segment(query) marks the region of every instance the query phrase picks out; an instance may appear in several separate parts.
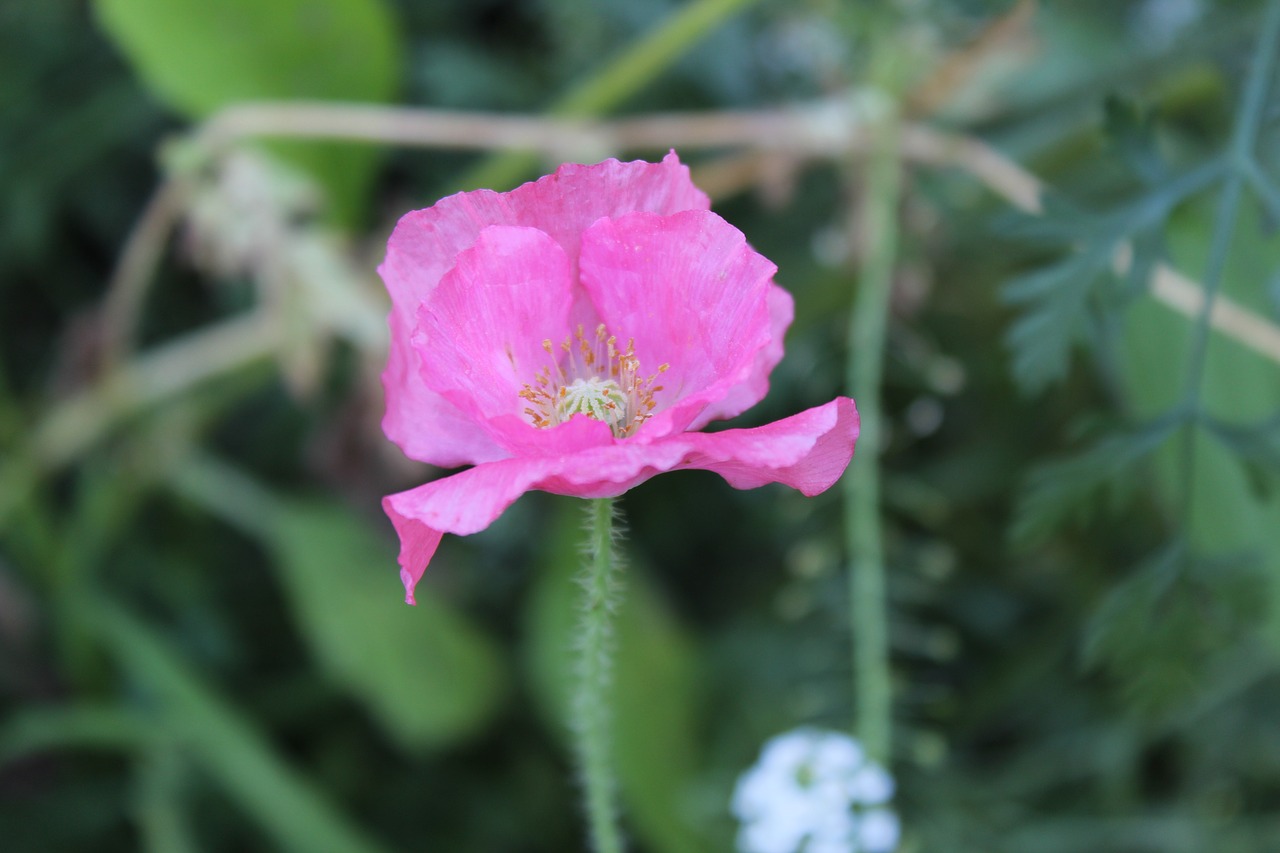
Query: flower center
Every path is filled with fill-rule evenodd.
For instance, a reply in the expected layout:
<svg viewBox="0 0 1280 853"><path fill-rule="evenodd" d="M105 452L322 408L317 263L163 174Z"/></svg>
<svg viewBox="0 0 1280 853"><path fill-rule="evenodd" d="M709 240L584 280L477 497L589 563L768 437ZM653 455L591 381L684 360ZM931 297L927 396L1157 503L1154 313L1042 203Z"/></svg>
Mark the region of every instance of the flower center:
<svg viewBox="0 0 1280 853"><path fill-rule="evenodd" d="M581 326L558 347L567 356L561 360L556 357L556 346L549 340L543 341L543 347L554 362L536 374L533 382L525 384L518 395L530 404L523 410L537 428L551 428L579 414L607 423L616 438L632 436L642 423L651 417L656 404L654 395L663 388L653 382L670 367L663 363L654 374L643 378L639 373L640 364L634 353L634 340L629 340L625 350L618 348L616 337L609 334L602 323L590 339Z"/></svg>

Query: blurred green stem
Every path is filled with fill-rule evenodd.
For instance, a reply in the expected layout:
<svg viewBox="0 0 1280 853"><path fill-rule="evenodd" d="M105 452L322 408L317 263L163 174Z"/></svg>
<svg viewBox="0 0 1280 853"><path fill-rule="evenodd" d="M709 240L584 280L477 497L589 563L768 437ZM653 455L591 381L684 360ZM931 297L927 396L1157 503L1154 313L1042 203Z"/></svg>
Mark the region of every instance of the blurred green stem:
<svg viewBox="0 0 1280 853"><path fill-rule="evenodd" d="M621 590L613 547L614 498L591 500L589 510L590 517L588 562L580 582L584 591L579 638L578 683L573 704L575 747L584 790L584 806L587 814L592 848L596 853L620 853L623 849L618 820L617 785L610 752L610 706L614 643L613 617L618 607Z"/></svg>
<svg viewBox="0 0 1280 853"><path fill-rule="evenodd" d="M550 115L562 117L585 117L608 111L645 86L670 66L716 26L759 0L694 0L672 13L658 28L641 38L609 64L572 89L554 103L548 111ZM490 158L465 176L458 189L469 190L479 187L507 189L538 164L537 156L524 152L513 152Z"/></svg>
<svg viewBox="0 0 1280 853"><path fill-rule="evenodd" d="M847 383L862 416L858 450L844 481L846 547L850 564L850 614L854 666L855 732L870 756L887 765L891 748L891 691L888 656L886 587L883 547L881 538L879 465L881 450L880 391L889 302L897 245L897 213L901 190L897 104L886 97L883 115L876 125L858 217L860 250L859 285L849 329Z"/></svg>
<svg viewBox="0 0 1280 853"><path fill-rule="evenodd" d="M278 346L278 325L268 312L260 311L211 325L148 351L104 377L100 382L58 403L36 426L29 440L0 465L0 530L4 527L11 512L20 507L45 475L68 464L140 410L163 403L204 382L268 359Z"/></svg>
<svg viewBox="0 0 1280 853"><path fill-rule="evenodd" d="M130 686L126 693L138 698L138 715L183 746L184 751L203 776L211 780L268 835L271 849L286 851L323 851L337 853L384 853L387 849L352 822L308 775L282 760L267 735L193 670L165 636L98 591L90 622L103 646L119 664Z"/></svg>

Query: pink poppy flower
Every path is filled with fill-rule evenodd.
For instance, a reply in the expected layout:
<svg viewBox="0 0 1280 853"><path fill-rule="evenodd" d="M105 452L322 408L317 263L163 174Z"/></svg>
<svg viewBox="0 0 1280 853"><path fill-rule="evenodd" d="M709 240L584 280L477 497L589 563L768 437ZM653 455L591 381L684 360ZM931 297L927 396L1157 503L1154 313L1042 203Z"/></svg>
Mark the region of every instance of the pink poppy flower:
<svg viewBox="0 0 1280 853"><path fill-rule="evenodd" d="M387 403L383 431L410 457L442 467L475 466L384 499L383 506L401 538L400 564L407 602L445 532L464 536L483 530L523 493L532 489L587 498L614 497L659 473L691 468L715 471L737 489L781 482L812 496L830 487L846 469L859 431L854 402L846 397L759 428L697 433L710 420L735 416L765 396L769 373L782 357L782 337L793 316L792 299L771 280L777 268L750 248L741 233L714 213L673 151L660 163L606 161L592 166L563 165L556 173L503 194L484 190L457 194L402 218L390 238L381 273L392 298L390 359L383 377Z"/></svg>

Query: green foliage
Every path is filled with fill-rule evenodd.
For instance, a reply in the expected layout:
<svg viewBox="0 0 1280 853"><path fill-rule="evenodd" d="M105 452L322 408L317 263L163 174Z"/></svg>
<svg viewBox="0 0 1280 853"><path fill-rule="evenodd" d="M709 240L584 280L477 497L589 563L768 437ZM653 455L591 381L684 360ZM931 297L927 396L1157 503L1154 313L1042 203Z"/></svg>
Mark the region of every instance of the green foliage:
<svg viewBox="0 0 1280 853"><path fill-rule="evenodd" d="M156 156L175 119L195 122L247 98L356 100L533 114L695 113L865 95L869 16L882 23L878 52L912 59L909 77L947 84L905 104L904 122L974 137L1045 182L1044 214L1013 219L967 170L918 160L909 135L884 365L883 532L890 598L895 770L908 851L1243 853L1280 849L1280 741L1274 721L1280 702L1280 373L1271 359L1155 299L1148 286L1159 263L1276 323L1280 274L1276 74L1250 85L1273 0L1199 3L1200 19L1171 29L1168 4L1041 4L1024 24L1004 22L1011 3L935 2L888 14L865 4L550 0L541 4L327 0L250 3L6 0L0 10L0 328L0 846L7 850L429 849L461 853L577 851L581 836L564 710L576 621L577 504L531 494L482 535L445 541L413 609L402 605L389 526L377 518L378 497L436 475L400 461L377 430L382 325L314 294L353 294L369 279L394 218L481 176L509 184L555 165L503 154L265 142L315 175L353 238L307 255L306 288L279 290L211 279L181 224L137 292L142 381L122 394L103 384L101 299L126 239L156 187ZM837 495L808 500L778 488L736 493L712 475L679 474L628 492L628 588L621 626L616 733L630 848L640 853L731 849L729 793L766 738L798 724L845 728L850 720L848 619ZM742 421L760 424L839 394L856 241L846 238L864 178L862 154L778 151L768 139L754 152L680 150L725 217L774 263L798 310L767 400ZM287 351L264 345L249 367L233 347L184 348L247 307L288 330ZM316 347L314 385L280 383L293 348ZM288 227L259 260L272 266L308 250ZM59 449L51 466L27 452L41 441ZM660 157L665 148L599 154Z"/></svg>
<svg viewBox="0 0 1280 853"><path fill-rule="evenodd" d="M1086 449L1067 457L1040 464L1031 471L1019 503L1011 532L1013 539L1024 544L1040 543L1069 519L1084 520L1097 510L1098 501L1110 497L1109 508L1114 513L1132 496L1141 473L1141 464L1154 449L1164 442L1173 430L1174 422L1168 418L1162 423L1155 423L1134 432L1109 434L1099 439Z"/></svg>
<svg viewBox="0 0 1280 853"><path fill-rule="evenodd" d="M1147 713L1165 713L1198 692L1220 650L1242 641L1266 608L1265 580L1253 559L1207 561L1188 557L1175 545L1156 555L1132 571L1104 599L1086 626L1081 659L1086 667L1101 667L1123 684L1124 693L1130 705Z"/></svg>
<svg viewBox="0 0 1280 853"><path fill-rule="evenodd" d="M144 695L156 705L158 737L173 737L245 812L255 819L281 849L295 851L333 850L345 853L375 853L383 848L350 823L301 774L278 757L262 733L189 670L152 630L110 602L102 601L95 617L102 639Z"/></svg>
<svg viewBox="0 0 1280 853"><path fill-rule="evenodd" d="M1093 293L1109 269L1115 246L1114 240L1108 240L1069 255L1060 263L1021 276L1007 285L1003 295L1010 304L1026 306L1024 313L1010 328L1006 341L1013 352L1013 371L1019 385L1029 393L1038 392L1067 376L1071 348L1083 334Z"/></svg>
<svg viewBox="0 0 1280 853"><path fill-rule="evenodd" d="M278 497L229 467L198 455L187 460L174 480L178 490L258 539L272 554L300 630L321 666L374 713L382 724L408 749L442 745L473 734L494 714L506 682L500 657L491 640L462 615L455 612L424 585L416 608L405 607L397 593L403 591L389 567L395 564L395 552L363 522L335 504Z"/></svg>
<svg viewBox="0 0 1280 853"><path fill-rule="evenodd" d="M1154 459L1158 492L1171 509L1185 501L1186 517L1180 528L1199 552L1212 555L1246 554L1264 568L1270 581L1271 622L1280 621L1280 547L1268 532L1280 517L1280 495L1276 494L1277 472L1269 466L1272 448L1279 435L1271 418L1280 405L1280 383L1274 365L1226 336L1214 335L1207 352L1200 402L1203 413L1191 436L1191 451L1176 442L1161 447ZM1187 363L1189 333L1184 322L1147 306L1136 306L1130 318L1123 360L1135 409L1144 416L1169 407L1184 394L1181 375L1162 366ZM1255 215L1249 211L1234 235L1231 258L1222 278L1222 293L1241 304L1264 311L1266 296L1258 284L1280 261L1280 249L1261 231ZM1205 227L1213 213L1208 203L1192 207L1170 224L1170 244L1176 247L1174 261L1183 269L1195 269L1206 261L1210 247ZM1187 496L1188 463L1194 488ZM1280 640L1280 631L1272 627L1271 635Z"/></svg>
<svg viewBox="0 0 1280 853"><path fill-rule="evenodd" d="M1132 104L1112 97L1106 103L1106 126L1115 150L1144 186L1138 196L1093 219L1050 215L1031 233L1073 241L1065 260L1025 274L1005 288L1008 300L1031 306L1010 330L1014 374L1025 391L1036 392L1066 375L1067 355L1093 309L1100 333L1088 341L1129 413L1145 426L1107 437L1080 454L1039 467L1031 476L1013 532L1022 539L1044 540L1069 516L1103 492L1129 489L1148 461L1155 467L1156 489L1171 521L1173 543L1108 595L1092 619L1085 645L1086 662L1105 662L1117 672L1144 673L1130 684L1143 703L1168 704L1196 689L1195 657L1237 642L1266 614L1280 621L1280 552L1265 530L1279 507L1257 464L1269 462L1276 432L1244 427L1243 418L1259 419L1280 408L1280 388L1274 364L1233 341L1210 333L1206 305L1191 324L1137 297L1148 284L1166 244L1174 248L1168 262L1195 277L1201 269L1205 294L1222 293L1249 307L1259 308L1265 293L1257 286L1280 260L1275 246L1257 239L1257 227L1239 226L1240 187L1260 168L1253 159L1262 98L1273 69L1274 46L1266 40L1280 32L1280 6L1272 6L1227 146L1232 156L1173 171L1158 153L1156 125ZM1204 559L1222 569L1244 553L1268 583L1252 583L1248 595L1231 594L1230 571L1198 569ZM1090 304L1111 265L1126 266L1128 287ZM1221 195L1212 209L1201 191L1217 184Z"/></svg>
<svg viewBox="0 0 1280 853"><path fill-rule="evenodd" d="M187 117L201 119L239 101L295 99L384 102L396 92L402 49L393 17L382 0L281 0L265 3L243 0L209 3L198 0L102 0L94 5L103 27L157 97ZM378 161L374 148L308 143L275 144L272 149L314 175L327 189L340 220L351 223L363 208L364 198Z"/></svg>
<svg viewBox="0 0 1280 853"><path fill-rule="evenodd" d="M1156 186L1170 179L1168 165L1159 152L1155 117L1149 112L1144 111L1138 102L1112 94L1104 101L1104 128L1109 141L1122 158L1130 170L1148 186Z"/></svg>
<svg viewBox="0 0 1280 853"><path fill-rule="evenodd" d="M399 585L392 571L395 556L384 541L340 507L314 503L291 503L283 507L270 527L268 543L274 554L302 633L308 640L320 664L354 696L367 703L385 727L410 749L447 744L480 731L496 712L506 681L498 652L490 639L426 588L417 596L417 608L405 607L398 597Z"/></svg>

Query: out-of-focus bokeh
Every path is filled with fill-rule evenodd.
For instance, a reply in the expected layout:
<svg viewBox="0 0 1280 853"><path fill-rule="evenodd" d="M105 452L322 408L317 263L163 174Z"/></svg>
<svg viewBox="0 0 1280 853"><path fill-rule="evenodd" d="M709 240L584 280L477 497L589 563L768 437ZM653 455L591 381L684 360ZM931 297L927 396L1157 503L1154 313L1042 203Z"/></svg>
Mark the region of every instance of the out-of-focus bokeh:
<svg viewBox="0 0 1280 853"><path fill-rule="evenodd" d="M754 426L844 393L851 314L878 231L866 222L869 140L889 121L898 135L897 239L883 375L882 523L886 551L896 798L904 851L1255 853L1280 849L1280 433L1280 151L1275 0L1140 0L1133 2L634 0L5 0L0 6L0 849L7 851L575 851L584 844L564 720L582 508L572 499L529 494L482 535L446 539L410 609L404 603L381 497L440 474L406 459L380 433L387 298L374 271L396 218L459 189L508 189L568 161L661 156L674 146L721 213L777 266L798 310L769 398L735 423ZM708 473L660 477L625 496L627 604L620 617L614 734L631 849L663 853L733 850L733 785L771 737L802 725L847 730L854 708L842 490L811 499L779 487L739 493Z"/></svg>

